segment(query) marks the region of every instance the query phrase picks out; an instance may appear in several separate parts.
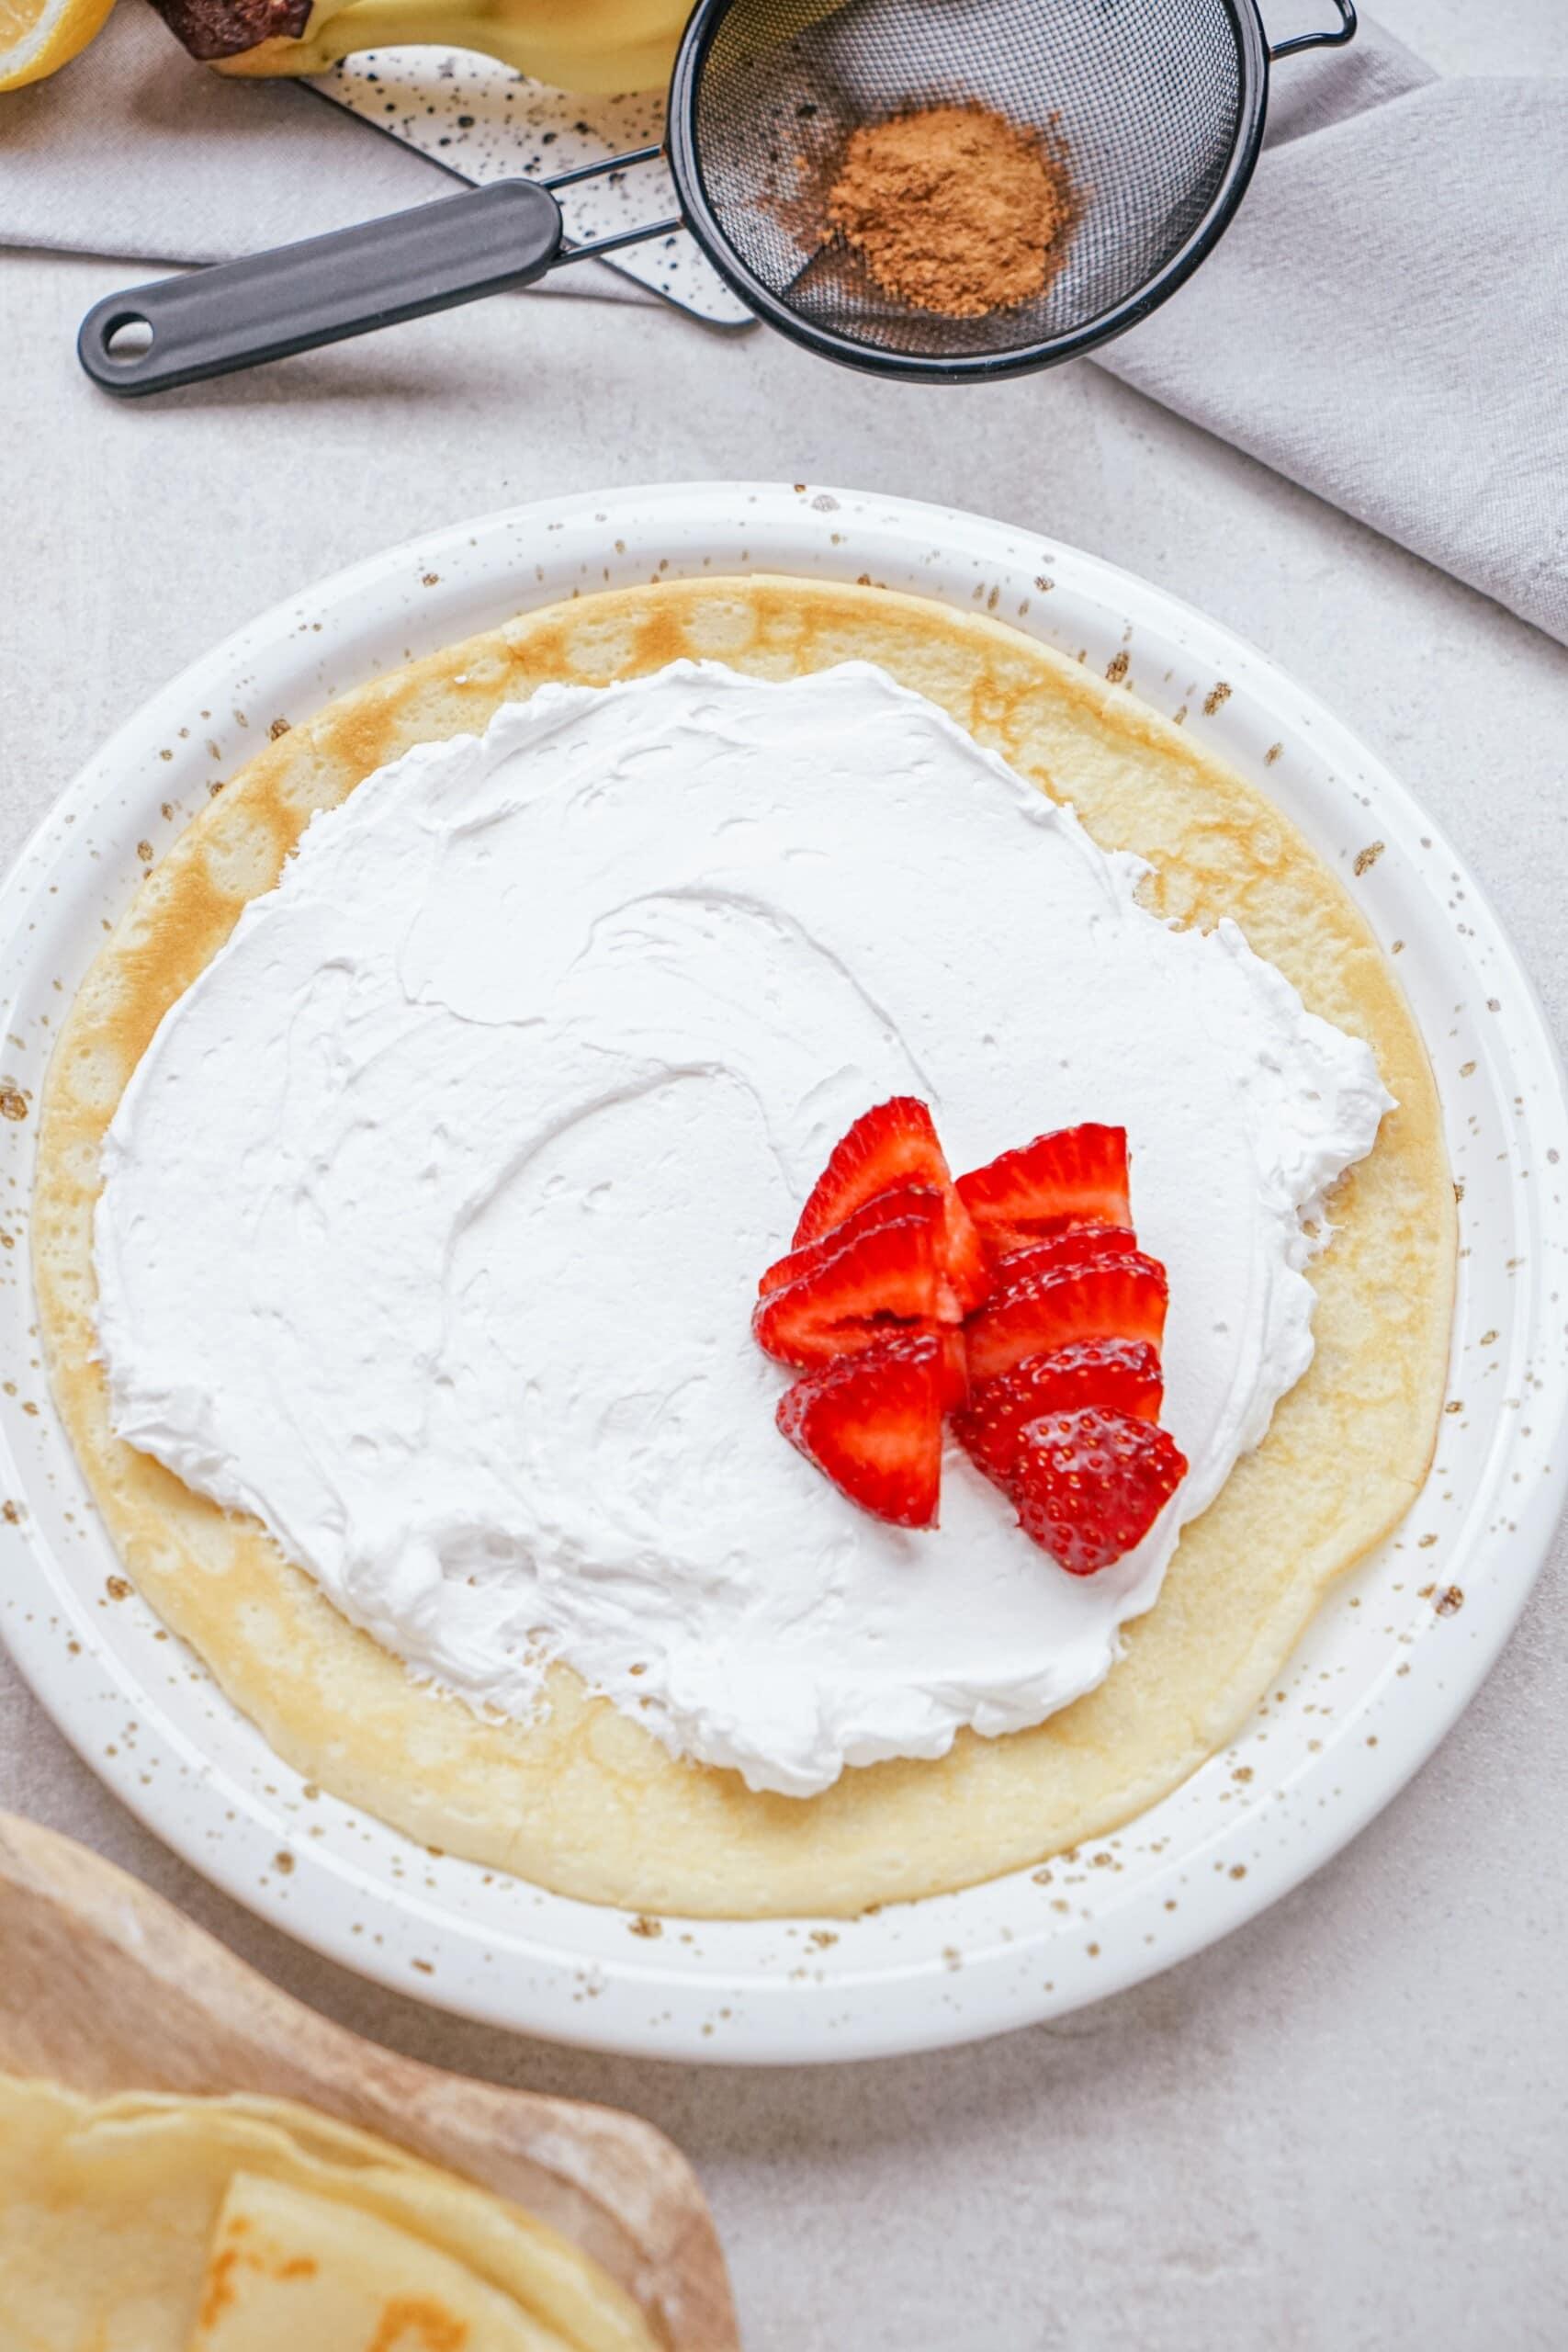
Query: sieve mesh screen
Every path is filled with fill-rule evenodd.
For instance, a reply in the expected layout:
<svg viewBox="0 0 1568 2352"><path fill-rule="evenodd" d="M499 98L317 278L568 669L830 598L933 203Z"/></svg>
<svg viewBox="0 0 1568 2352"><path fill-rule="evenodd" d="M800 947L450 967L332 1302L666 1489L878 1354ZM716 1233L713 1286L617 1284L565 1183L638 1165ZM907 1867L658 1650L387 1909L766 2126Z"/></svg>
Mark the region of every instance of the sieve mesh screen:
<svg viewBox="0 0 1568 2352"><path fill-rule="evenodd" d="M1008 354L1077 334L1134 297L1160 275L1201 221L1221 187L1242 128L1244 61L1229 0L733 0L705 49L692 93L692 145L707 204L735 264L806 323L863 349L928 362ZM886 294L827 220L827 198L850 133L862 125L937 104L979 103L1036 135L1065 163L1077 209L1058 264L1041 293L1012 309L962 320L922 310Z"/></svg>

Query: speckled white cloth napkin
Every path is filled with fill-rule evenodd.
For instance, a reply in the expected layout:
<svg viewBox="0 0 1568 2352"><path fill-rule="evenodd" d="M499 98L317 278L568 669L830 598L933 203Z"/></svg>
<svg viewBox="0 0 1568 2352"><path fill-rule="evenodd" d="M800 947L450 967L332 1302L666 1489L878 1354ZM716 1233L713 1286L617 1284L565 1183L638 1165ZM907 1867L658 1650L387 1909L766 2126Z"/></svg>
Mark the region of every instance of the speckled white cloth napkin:
<svg viewBox="0 0 1568 2352"><path fill-rule="evenodd" d="M1163 311L1100 356L1120 377L1568 642L1568 80L1439 79L1393 38L1367 24L1350 47L1282 61L1273 75L1268 146L1236 220L1211 258ZM451 181L436 164L295 84L227 80L190 62L141 0L122 0L101 40L60 77L0 100L0 241L163 261L214 260L321 231L439 194ZM582 265L545 282L555 291L652 299L604 265Z"/></svg>

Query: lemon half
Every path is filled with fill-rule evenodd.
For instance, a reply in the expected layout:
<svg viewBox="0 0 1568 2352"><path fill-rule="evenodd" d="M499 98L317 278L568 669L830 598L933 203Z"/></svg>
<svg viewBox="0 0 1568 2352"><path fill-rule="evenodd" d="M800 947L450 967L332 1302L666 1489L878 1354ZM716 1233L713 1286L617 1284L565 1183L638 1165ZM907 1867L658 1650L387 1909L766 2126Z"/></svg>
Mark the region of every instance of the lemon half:
<svg viewBox="0 0 1568 2352"><path fill-rule="evenodd" d="M115 0L0 0L0 91L16 88L51 74L80 53L99 32Z"/></svg>

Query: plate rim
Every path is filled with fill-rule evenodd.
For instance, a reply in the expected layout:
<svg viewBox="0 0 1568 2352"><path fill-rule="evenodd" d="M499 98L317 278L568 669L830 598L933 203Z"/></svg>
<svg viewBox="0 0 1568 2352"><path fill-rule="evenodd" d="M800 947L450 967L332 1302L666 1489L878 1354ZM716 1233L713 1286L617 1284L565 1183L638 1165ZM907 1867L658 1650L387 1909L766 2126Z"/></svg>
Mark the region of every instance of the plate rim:
<svg viewBox="0 0 1568 2352"><path fill-rule="evenodd" d="M298 1860L287 1885L257 1876L254 1838L205 1839L192 1824L187 1780L168 1778L144 1788L131 1761L89 1747L88 1712L42 1615L10 1612L0 1628L25 1679L70 1745L145 1826L199 1872L270 1924L359 1974L492 2025L630 2055L749 2064L822 2063L945 2047L990 2036L1100 1999L1196 1953L1278 1901L1350 1842L1426 1763L1490 1672L1529 1600L1568 1497L1568 1376L1557 1377L1551 1464L1523 1503L1508 1548L1508 1572L1477 1596L1469 1645L1420 1717L1359 1761L1355 1781L1315 1832L1257 1858L1223 1914L1197 1902L1147 1955L1127 1934L1067 1989L1008 1984L997 1949L964 1958L964 2004L940 1999L931 1961L852 1971L792 1986L732 1975L738 1995L765 1997L766 2008L721 2039L699 2027L718 1980L693 1981L648 1952L587 1973L603 1976L604 1996L572 2011L547 1997L408 1979L404 1963L347 1933L342 1862L312 1891L310 1849L279 1816L271 1842L291 1845ZM1157 585L1055 537L960 509L816 485L706 481L561 493L465 520L368 556L269 608L197 659L120 724L41 816L0 886L0 943L10 939L37 888L28 877L74 806L86 807L109 774L206 695L203 678L233 677L249 650L296 628L300 608L344 610L403 576L504 538L590 519L609 544L619 518L707 504L714 527L740 503L767 507L769 528L808 509L827 517L861 509L917 545L988 547L998 571L1013 563L1019 543L1053 550L1049 560L1111 610L1155 618L1213 653L1221 673L1244 676L1247 691L1353 757L1375 809L1394 809L1454 871L1509 982L1511 1022L1560 1114L1568 1113L1568 1081L1538 994L1489 899L1438 826L1380 758L1311 691L1229 628ZM127 1703L157 1712L83 1609L74 1629ZM58 1612L63 1595L30 1512L13 1549ZM362 1898L417 1920L427 1905L362 1881ZM0 1428L0 1468L13 1492L27 1489L6 1430ZM666 2019L642 2020L649 1994L671 2000ZM544 602L517 579L511 608ZM778 558L715 571L788 569ZM1235 1842L1236 1829L1223 1829L1202 1849ZM851 578L849 555L836 571L826 558L818 571ZM854 2020L831 2012L854 1994ZM702 1922L710 1936L744 1923ZM926 1901L962 1905L965 1894Z"/></svg>

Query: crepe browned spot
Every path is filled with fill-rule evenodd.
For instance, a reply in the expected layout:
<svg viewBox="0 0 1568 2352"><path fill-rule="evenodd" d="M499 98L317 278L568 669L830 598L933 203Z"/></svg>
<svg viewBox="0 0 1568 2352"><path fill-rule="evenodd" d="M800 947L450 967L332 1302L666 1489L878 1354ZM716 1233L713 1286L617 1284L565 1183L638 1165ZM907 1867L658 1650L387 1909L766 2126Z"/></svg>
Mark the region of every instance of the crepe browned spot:
<svg viewBox="0 0 1568 2352"><path fill-rule="evenodd" d="M84 984L57 1047L43 1102L33 1242L42 1323L58 1402L108 1529L138 1588L298 1771L422 1840L585 1899L711 1917L842 1913L982 1880L1109 1830L1158 1800L1232 1735L1278 1672L1328 1585L1400 1521L1420 1487L1434 1444L1445 1373L1454 1269L1455 1212L1429 1062L1392 969L1340 884L1271 802L1134 699L1001 624L891 592L760 575L611 592L535 612L346 695L265 750L191 825L151 874ZM1206 925L1228 914L1320 1016L1370 1041L1398 1108L1333 1196L1333 1244L1314 1262L1315 1362L1210 1510L1185 1530L1156 1607L1129 1630L1125 1654L1101 1687L1036 1728L991 1741L962 1733L947 1758L857 1769L809 1801L750 1792L736 1774L673 1758L639 1726L558 1668L536 1721L496 1721L412 1680L400 1661L346 1622L254 1522L226 1515L111 1434L95 1343L91 1225L103 1135L156 1023L217 953L247 899L270 888L308 820L414 743L482 729L498 707L552 679L596 685L652 671L682 655L781 679L859 658L928 696L1048 795L1070 800L1096 840L1151 860L1150 901L1170 916Z"/></svg>

